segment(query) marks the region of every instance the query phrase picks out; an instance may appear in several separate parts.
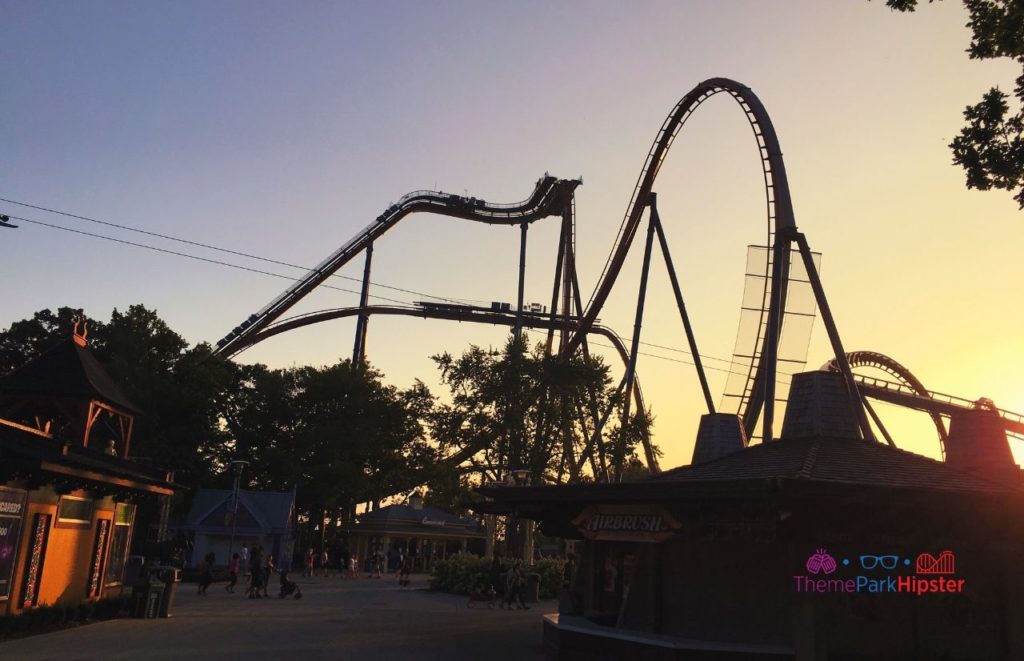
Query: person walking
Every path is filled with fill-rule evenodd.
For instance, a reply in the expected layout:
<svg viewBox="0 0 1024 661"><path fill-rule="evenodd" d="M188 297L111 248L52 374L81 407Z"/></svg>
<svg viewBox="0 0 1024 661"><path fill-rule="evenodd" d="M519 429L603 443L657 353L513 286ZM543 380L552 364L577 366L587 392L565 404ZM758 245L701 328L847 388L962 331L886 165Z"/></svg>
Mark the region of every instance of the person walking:
<svg viewBox="0 0 1024 661"><path fill-rule="evenodd" d="M383 551L378 550L375 559L375 578L381 578L385 570L385 555Z"/></svg>
<svg viewBox="0 0 1024 661"><path fill-rule="evenodd" d="M250 560L250 569L251 575L249 588L247 592L248 598L261 598L263 559L261 546L257 545L252 549Z"/></svg>
<svg viewBox="0 0 1024 661"><path fill-rule="evenodd" d="M212 573L215 560L215 553L211 550L204 558L203 565L198 588L198 594L205 595L208 587L212 582Z"/></svg>
<svg viewBox="0 0 1024 661"><path fill-rule="evenodd" d="M275 567L272 555L268 554L262 574L262 592L264 597L268 597L268 588L272 575L276 568Z"/></svg>
<svg viewBox="0 0 1024 661"><path fill-rule="evenodd" d="M523 610L531 608L525 604L523 597L523 590L525 582L525 578L521 566L520 561L516 560L507 574L506 585L506 596L500 605L502 609L507 606L510 611L513 605L513 601L516 601L516 608Z"/></svg>
<svg viewBox="0 0 1024 661"><path fill-rule="evenodd" d="M411 563L408 557L404 554L400 554L398 558L396 571L400 588L407 588L410 584L410 567Z"/></svg>
<svg viewBox="0 0 1024 661"><path fill-rule="evenodd" d="M247 544L243 543L241 548L239 552L239 563L240 569L248 573L249 569L249 559L250 553Z"/></svg>
<svg viewBox="0 0 1024 661"><path fill-rule="evenodd" d="M305 556L305 566L303 576L313 577L315 560L315 554L314 549L310 546Z"/></svg>
<svg viewBox="0 0 1024 661"><path fill-rule="evenodd" d="M500 556L495 551L490 568L488 578L490 584L490 588L504 596L504 582L503 578L505 572L501 562Z"/></svg>
<svg viewBox="0 0 1024 661"><path fill-rule="evenodd" d="M328 577L329 563L329 559L328 552L326 547L324 547L320 555L320 564L325 578Z"/></svg>
<svg viewBox="0 0 1024 661"><path fill-rule="evenodd" d="M237 583L240 566L240 553L234 553L229 564L229 583L225 586L225 590L232 593L234 592L234 588Z"/></svg>

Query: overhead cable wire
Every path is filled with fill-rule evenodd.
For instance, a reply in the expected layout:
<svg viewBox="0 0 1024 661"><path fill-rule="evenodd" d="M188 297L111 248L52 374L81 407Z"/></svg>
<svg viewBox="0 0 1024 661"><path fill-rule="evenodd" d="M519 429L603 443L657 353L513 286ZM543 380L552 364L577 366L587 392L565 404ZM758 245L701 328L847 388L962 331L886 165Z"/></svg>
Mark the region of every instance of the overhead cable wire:
<svg viewBox="0 0 1024 661"><path fill-rule="evenodd" d="M295 264L231 249L181 238L166 234L141 229L42 206L1 197L0 201L66 217L89 222L193 246L292 268L308 271L313 269ZM456 299L439 297L413 290L377 283L370 281L371 285L404 293L456 303L474 299ZM330 276L361 283L361 279L335 273ZM46 224L39 221L35 221L40 224Z"/></svg>
<svg viewBox="0 0 1024 661"><path fill-rule="evenodd" d="M10 215L10 217L25 222L72 233L106 240L134 247L141 248L167 254L250 272L295 281L290 276L191 254L103 235L18 216ZM398 304L408 306L410 302L370 294L371 297ZM335 290L360 295L359 291L324 284L323 287Z"/></svg>
<svg viewBox="0 0 1024 661"><path fill-rule="evenodd" d="M296 269L311 270L306 267L270 258L141 229L16 200L0 197L0 201L59 215L163 239ZM295 280L289 276L195 255L93 233L17 216L12 214L10 217L30 223L141 248L283 279ZM481 299L458 299L372 282L373 286L447 302L462 303ZM641 341L642 345L688 355L693 353L685 349ZM370 294L372 298L402 305L412 305L412 302ZM735 360L711 355L701 355L703 359L732 364ZM694 363L646 353L641 354L690 365ZM343 292L360 294L356 291L324 284L323 287ZM333 277L362 283L361 279L332 273ZM707 369L723 372L740 374L732 370L707 366ZM631 338L623 338L628 342Z"/></svg>

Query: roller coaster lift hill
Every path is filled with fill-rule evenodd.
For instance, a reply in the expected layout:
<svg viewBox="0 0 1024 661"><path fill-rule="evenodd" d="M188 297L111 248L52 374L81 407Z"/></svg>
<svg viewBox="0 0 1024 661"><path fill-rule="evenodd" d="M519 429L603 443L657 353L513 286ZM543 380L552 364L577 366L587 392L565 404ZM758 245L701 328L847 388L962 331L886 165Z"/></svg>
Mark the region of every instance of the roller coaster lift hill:
<svg viewBox="0 0 1024 661"><path fill-rule="evenodd" d="M751 128L760 158L765 190L767 237L757 333L743 366L746 381L736 407L747 439L752 438L760 420L762 443L774 441L777 364L793 256L798 253L834 355L824 368L841 373L863 440L875 441L871 418L888 444L895 444L866 397L926 411L934 419L944 449L948 438L941 416L982 406L996 414L1007 433L1024 438L1024 416L956 397L930 392L905 368L881 353L844 351L806 236L797 229L782 153L774 127L761 101L748 87L727 78L714 78L701 82L679 100L658 130L636 183L624 217L596 287L587 304L582 303L575 262L575 191L582 181L543 176L527 199L513 204L495 204L476 198L435 191L417 191L407 194L315 267L217 342L216 352L231 357L266 339L303 326L351 316L357 317L352 362L364 362L370 315L404 315L510 326L518 337L524 327L547 330L547 352L568 355L580 349L589 356L588 336L596 333L611 341L626 368L618 389L626 394L622 419L628 419L630 407L645 410L636 371L654 236L658 241L708 412L716 412L658 209L654 187L660 168L683 125L707 99L723 93L737 102ZM413 307L369 305L368 301L374 243L405 218L421 211L493 225L519 226L520 238L517 302L495 302L489 307L450 302L417 302ZM613 330L600 325L598 317L615 284L646 214L647 227L633 332L629 349ZM529 225L550 216L561 219L556 265L550 305L524 302L525 260ZM325 310L282 319L286 312L362 252L365 256L359 307ZM594 418L588 451L601 444L600 433L611 409ZM896 382L854 375L853 366L865 366L886 371ZM613 452L614 480L621 479L625 448L620 444ZM648 437L642 442L649 471L658 472L657 458Z"/></svg>

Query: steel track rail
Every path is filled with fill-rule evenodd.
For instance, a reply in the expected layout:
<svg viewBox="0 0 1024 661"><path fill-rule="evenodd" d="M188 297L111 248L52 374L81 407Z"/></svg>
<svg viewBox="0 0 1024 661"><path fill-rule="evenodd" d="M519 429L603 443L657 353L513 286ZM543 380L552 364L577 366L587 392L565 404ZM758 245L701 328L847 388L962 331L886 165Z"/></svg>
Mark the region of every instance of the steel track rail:
<svg viewBox="0 0 1024 661"><path fill-rule="evenodd" d="M234 329L217 343L216 353L231 356L248 344L247 339L261 332L368 246L410 214L421 212L432 213L495 225L516 225L533 222L551 215L559 215L572 196L574 190L581 182L577 180L562 180L548 175L539 180L531 196L522 202L510 204L493 204L483 200L435 191L417 191L409 193L387 209L372 223L358 233L267 305Z"/></svg>

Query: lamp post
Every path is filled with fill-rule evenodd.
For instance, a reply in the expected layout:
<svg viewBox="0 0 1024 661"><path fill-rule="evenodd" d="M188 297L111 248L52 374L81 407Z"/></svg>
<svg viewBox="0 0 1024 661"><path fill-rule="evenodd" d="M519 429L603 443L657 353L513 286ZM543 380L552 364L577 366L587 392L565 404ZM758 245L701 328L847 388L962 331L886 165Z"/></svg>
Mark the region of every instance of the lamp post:
<svg viewBox="0 0 1024 661"><path fill-rule="evenodd" d="M241 473L250 462L242 460L235 460L230 463L235 473L233 485L232 507L231 520L231 533L227 558L230 565L235 539L237 518L238 500Z"/></svg>

